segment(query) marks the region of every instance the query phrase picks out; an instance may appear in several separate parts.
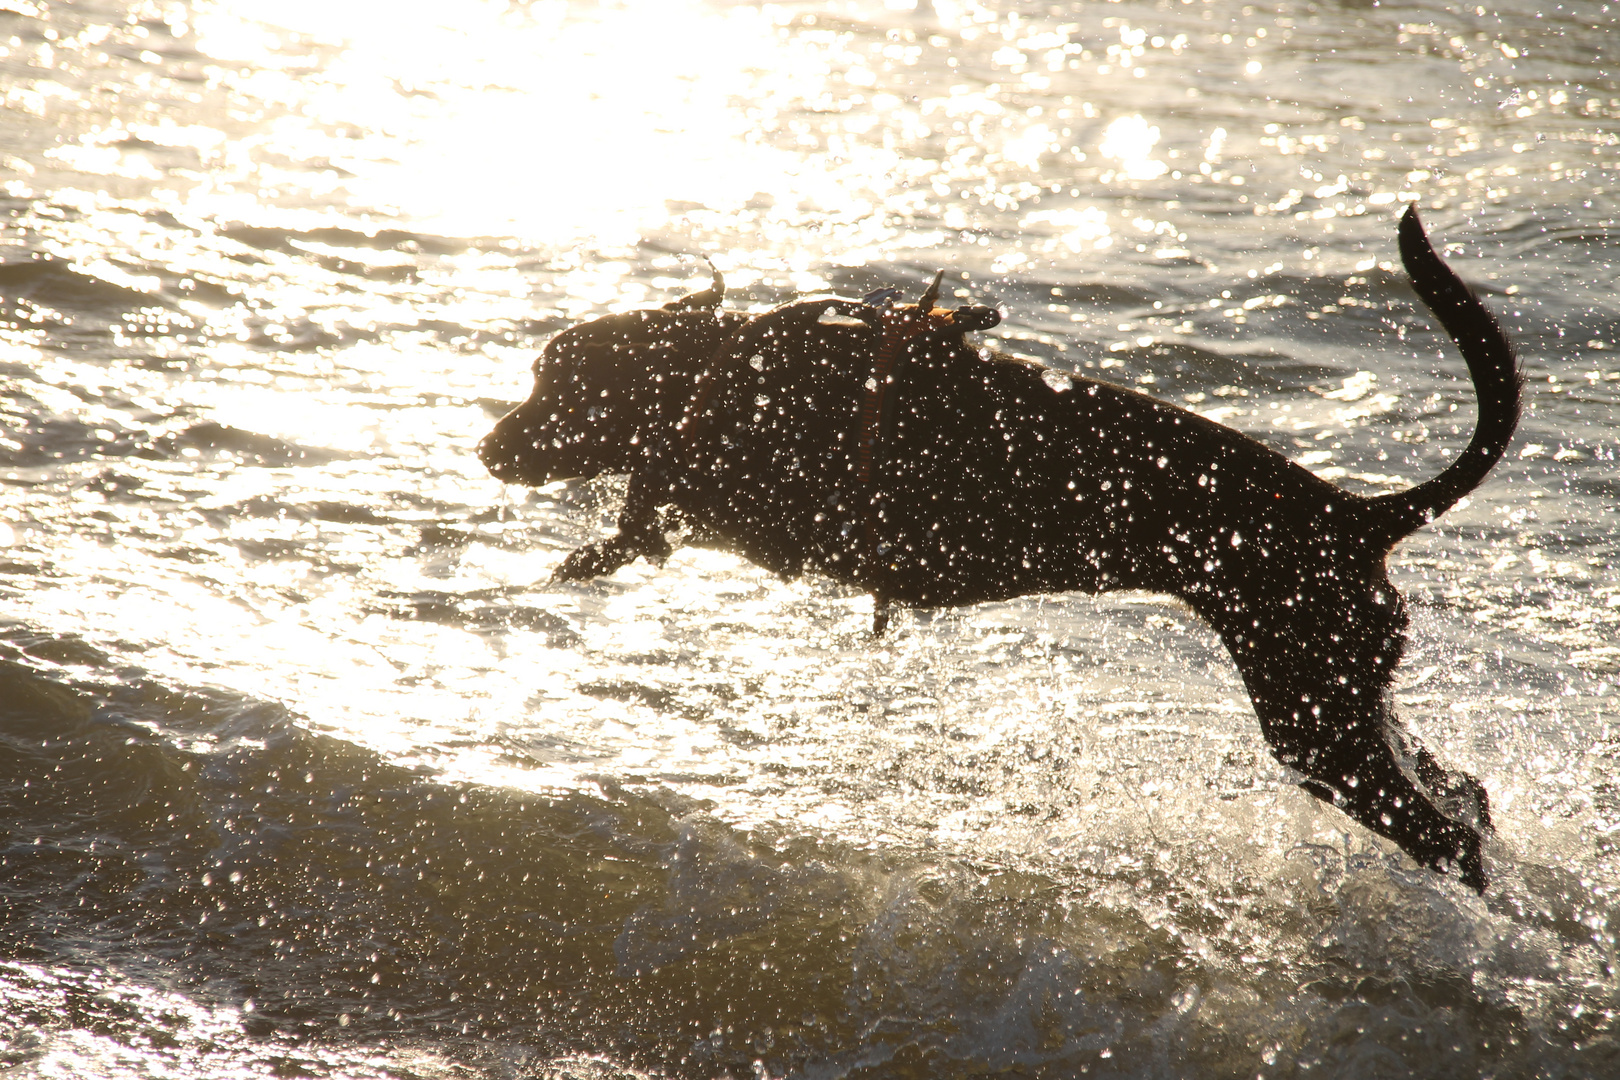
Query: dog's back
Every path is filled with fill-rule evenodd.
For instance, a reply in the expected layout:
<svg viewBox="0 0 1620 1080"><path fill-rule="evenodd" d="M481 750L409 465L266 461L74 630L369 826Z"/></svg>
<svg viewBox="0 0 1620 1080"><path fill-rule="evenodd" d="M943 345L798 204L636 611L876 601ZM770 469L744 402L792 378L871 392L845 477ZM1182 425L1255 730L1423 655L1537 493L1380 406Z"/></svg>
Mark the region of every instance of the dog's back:
<svg viewBox="0 0 1620 1080"><path fill-rule="evenodd" d="M881 323L855 301L822 299L789 304L752 320L717 352L671 457L674 499L752 560L786 573L810 568L907 606L961 605L1041 592L1138 588L1202 599L1228 566L1240 577L1254 577L1257 562L1320 537L1334 505L1347 525L1368 501L1346 493L1238 432L1130 389L1058 373L1005 355L984 355L948 324L909 338L893 380L891 419L878 430L861 412L885 348ZM878 442L879 468L863 478L859 450L865 440ZM1373 546L1366 555L1381 563L1385 548Z"/></svg>

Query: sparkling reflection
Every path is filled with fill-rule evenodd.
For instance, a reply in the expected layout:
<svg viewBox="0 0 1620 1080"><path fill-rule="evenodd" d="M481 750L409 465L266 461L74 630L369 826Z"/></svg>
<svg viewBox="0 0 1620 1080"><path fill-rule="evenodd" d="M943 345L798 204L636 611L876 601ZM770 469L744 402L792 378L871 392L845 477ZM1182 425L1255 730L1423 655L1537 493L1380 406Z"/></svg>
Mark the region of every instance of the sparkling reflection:
<svg viewBox="0 0 1620 1080"><path fill-rule="evenodd" d="M1244 1076L1290 1062L1342 1075L1394 1053L1412 1074L1600 1070L1614 992L1616 676L1615 394L1611 153L1620 98L1592 8L1485 11L1196 3L1046 8L975 3L265 4L204 1L124 6L12 4L4 25L0 255L0 679L41 678L1 686L0 704L67 702L34 733L4 713L17 759L105 734L120 772L62 790L94 755L63 749L23 791L120 809L83 827L8 819L5 857L47 882L5 927L71 967L0 965L0 1001L25 1002L46 1047L22 1067L88 1075L282 1073L353 1076L466 1069L487 1016L531 1051L559 1030L599 1051L611 1025L643 1060L738 1076L800 1056L833 1075L923 1046L950 1069L1077 1075L1081 1065ZM1518 332L1533 395L1520 446L1486 488L1394 556L1415 629L1397 706L1444 759L1485 778L1500 823L1498 892L1473 907L1313 802L1268 755L1230 662L1191 616L1153 596L1065 597L906 617L873 642L870 600L696 549L580 587L545 583L562 554L611 526L621 489L610 482L507 491L486 477L471 448L527 383L537 346L568 322L673 297L721 266L743 311L809 292L919 287L939 267L959 297L1006 311L990 345L1148 391L1264 438L1304 466L1360 492L1396 491L1461 449L1472 413L1452 350L1413 305L1392 246L1392 221L1418 199L1457 265ZM238 1004L79 979L95 964L179 972ZM700 985L757 1045L688 1038L688 996L646 988ZM330 1050L295 1056L352 1025L433 1044L378 1061ZM221 859L238 858L263 892L217 897ZM282 987L288 1041L248 1044ZM139 835L119 831L150 790L168 802ZM563 869L529 892L499 874L517 865ZM978 991L959 977L962 958L1001 964ZM412 970L452 980L386 996ZM106 846L118 889L92 894ZM263 927L292 898L310 915ZM577 1019L585 999L600 1003L603 1030Z"/></svg>

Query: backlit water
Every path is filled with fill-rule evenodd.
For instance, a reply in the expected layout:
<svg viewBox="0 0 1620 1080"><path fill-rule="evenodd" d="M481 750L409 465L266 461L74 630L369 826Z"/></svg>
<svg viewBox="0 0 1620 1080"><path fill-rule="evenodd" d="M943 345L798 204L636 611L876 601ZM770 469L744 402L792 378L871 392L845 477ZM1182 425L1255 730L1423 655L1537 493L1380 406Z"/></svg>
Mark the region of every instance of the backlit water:
<svg viewBox="0 0 1620 1080"><path fill-rule="evenodd" d="M1611 4L1123 3L326 2L4 0L0 29L0 1071L26 1077L1587 1077L1620 1074L1616 954L1620 640L1615 403L1620 394L1620 83ZM612 524L614 481L504 490L475 461L475 442L528 388L528 366L548 335L578 319L673 298L723 269L738 309L893 285L914 296L940 266L960 301L1004 307L987 344L1153 392L1236 426L1355 491L1387 491L1434 474L1468 440L1474 401L1461 360L1404 283L1394 224L1406 200L1520 343L1528 412L1510 455L1471 500L1396 549L1391 570L1414 610L1398 710L1446 762L1480 776L1496 810L1485 897L1424 870L1302 790L1270 756L1234 670L1211 632L1165 598L1057 596L958 611L904 613L874 642L869 599L697 550L580 587L545 584L562 555Z"/></svg>

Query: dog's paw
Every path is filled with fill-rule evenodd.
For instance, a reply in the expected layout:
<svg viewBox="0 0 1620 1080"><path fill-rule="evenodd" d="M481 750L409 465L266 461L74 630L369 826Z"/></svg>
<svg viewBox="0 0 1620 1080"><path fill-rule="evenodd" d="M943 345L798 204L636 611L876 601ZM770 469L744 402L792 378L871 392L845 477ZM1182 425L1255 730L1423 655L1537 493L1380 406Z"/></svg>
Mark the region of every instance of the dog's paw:
<svg viewBox="0 0 1620 1080"><path fill-rule="evenodd" d="M641 553L620 537L614 537L607 540L582 547L569 554L553 574L551 582L583 581L610 574L634 560Z"/></svg>
<svg viewBox="0 0 1620 1080"><path fill-rule="evenodd" d="M1462 883L1482 896L1488 884L1488 878L1484 868L1482 836L1470 828L1459 845L1455 866Z"/></svg>
<svg viewBox="0 0 1620 1080"><path fill-rule="evenodd" d="M1472 827L1483 835L1493 835L1494 829L1490 809L1488 792L1477 778L1463 771L1451 771L1446 774L1442 783L1436 786L1435 798L1443 813Z"/></svg>
<svg viewBox="0 0 1620 1080"><path fill-rule="evenodd" d="M627 549L633 552L631 558L642 557L660 567L673 553L673 548L661 530L655 529L626 538Z"/></svg>
<svg viewBox="0 0 1620 1080"><path fill-rule="evenodd" d="M1406 761L1419 782L1428 792L1443 815L1470 826L1483 835L1494 834L1488 792L1479 780L1468 772L1446 769L1427 748L1415 742L1409 734L1397 730L1398 750L1406 755Z"/></svg>
<svg viewBox="0 0 1620 1080"><path fill-rule="evenodd" d="M646 557L649 561L660 564L672 554L672 548L660 533L651 532L643 534L627 535L622 533L603 541L582 547L569 554L550 578L553 583L588 580L610 574L639 557Z"/></svg>

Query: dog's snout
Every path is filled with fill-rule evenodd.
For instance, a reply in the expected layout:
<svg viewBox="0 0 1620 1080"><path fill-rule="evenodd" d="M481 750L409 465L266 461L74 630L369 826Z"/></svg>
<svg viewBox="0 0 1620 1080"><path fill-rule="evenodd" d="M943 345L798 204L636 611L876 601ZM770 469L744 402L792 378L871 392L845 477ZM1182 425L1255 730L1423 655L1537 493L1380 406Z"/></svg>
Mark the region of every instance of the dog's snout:
<svg viewBox="0 0 1620 1080"><path fill-rule="evenodd" d="M478 458L492 476L504 482L515 482L517 478L516 459L502 439L499 427L480 441L477 447Z"/></svg>
<svg viewBox="0 0 1620 1080"><path fill-rule="evenodd" d="M477 444L477 457L493 477L506 483L534 484L548 482L540 475L545 471L537 455L538 447L535 435L530 426L519 418L519 409L497 421L495 427Z"/></svg>

